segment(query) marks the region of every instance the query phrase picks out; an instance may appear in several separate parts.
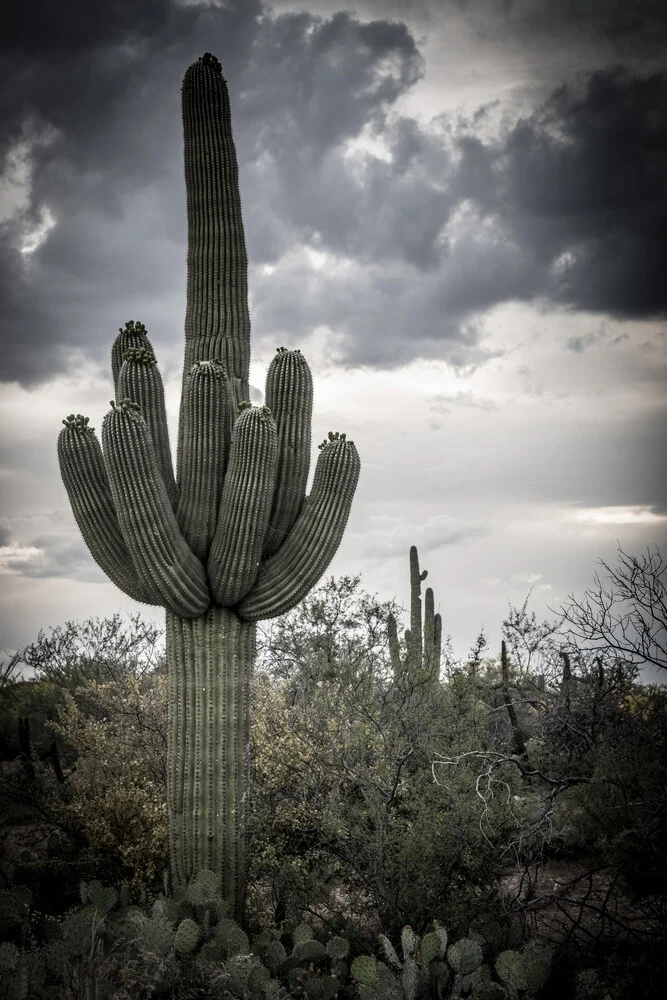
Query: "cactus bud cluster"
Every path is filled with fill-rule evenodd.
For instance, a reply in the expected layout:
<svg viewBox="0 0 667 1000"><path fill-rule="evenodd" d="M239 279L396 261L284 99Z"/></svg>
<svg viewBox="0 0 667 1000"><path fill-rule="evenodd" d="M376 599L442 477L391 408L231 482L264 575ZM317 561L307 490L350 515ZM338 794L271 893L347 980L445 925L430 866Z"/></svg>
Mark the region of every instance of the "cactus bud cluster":
<svg viewBox="0 0 667 1000"><path fill-rule="evenodd" d="M62 422L66 427L80 433L89 432L93 432L94 428L89 426L89 420L90 418L81 414L70 414L68 417L63 419Z"/></svg>
<svg viewBox="0 0 667 1000"><path fill-rule="evenodd" d="M346 441L346 433L339 434L338 432L328 431L328 435L318 446L318 450L322 450L330 444L340 441ZM354 446L354 441L350 441L349 444Z"/></svg>
<svg viewBox="0 0 667 1000"><path fill-rule="evenodd" d="M156 364L156 358L152 349L144 345L128 347L123 356L123 361L133 361L133 362L153 365Z"/></svg>

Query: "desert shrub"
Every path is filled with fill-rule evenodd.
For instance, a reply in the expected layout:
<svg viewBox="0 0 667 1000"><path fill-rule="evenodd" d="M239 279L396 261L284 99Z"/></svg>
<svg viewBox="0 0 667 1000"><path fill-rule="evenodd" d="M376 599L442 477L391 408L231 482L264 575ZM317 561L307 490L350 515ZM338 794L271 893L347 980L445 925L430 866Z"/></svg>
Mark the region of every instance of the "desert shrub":
<svg viewBox="0 0 667 1000"><path fill-rule="evenodd" d="M474 684L464 677L455 679L451 689L418 676L393 677L386 653L386 608L357 591L358 580L328 583L288 619L273 646L278 669L260 679L256 692L253 738L253 807L255 879L270 885L278 915L311 904L340 921L351 914L397 933L406 922L421 931L436 915L465 927L487 907L500 870L498 842L511 818L500 795L488 802L484 827L480 827L474 785L462 771L443 784L435 783L432 767L435 747L452 746L461 751L490 739L485 709Z"/></svg>
<svg viewBox="0 0 667 1000"><path fill-rule="evenodd" d="M81 832L93 854L118 863L133 885L151 887L161 884L167 853L166 794L166 677L160 672L105 683L91 681L77 689L77 696L64 692L57 722L49 724L54 733L74 748L77 754L76 766L69 777L70 794L62 806L63 815ZM99 710L92 716L81 707L79 699L87 706L94 705Z"/></svg>
<svg viewBox="0 0 667 1000"><path fill-rule="evenodd" d="M30 681L5 683L0 691L0 719L10 731L26 716L30 719L31 757L4 769L0 784L4 823L3 835L12 833L12 825L31 823L42 843L28 844L29 832L25 829L19 867L15 857L10 865L16 878L35 884L42 878L50 882L56 870L71 890L71 882L97 864L100 871L121 871L135 886L159 886L166 861L166 755L167 699L164 660L160 655L159 630L136 615L125 625L118 614L109 619L91 619L40 632L37 641L20 653L36 674ZM55 742L61 770L49 768L44 748L51 750Z"/></svg>

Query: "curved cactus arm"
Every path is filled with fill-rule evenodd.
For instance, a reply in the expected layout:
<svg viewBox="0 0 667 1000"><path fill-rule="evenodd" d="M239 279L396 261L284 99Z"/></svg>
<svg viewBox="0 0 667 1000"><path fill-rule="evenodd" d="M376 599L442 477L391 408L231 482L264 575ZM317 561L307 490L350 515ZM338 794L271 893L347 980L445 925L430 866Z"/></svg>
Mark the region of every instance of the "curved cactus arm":
<svg viewBox="0 0 667 1000"><path fill-rule="evenodd" d="M330 432L330 438L321 445L311 491L291 532L279 550L262 564L256 583L236 609L239 615L250 622L278 616L295 607L312 588L326 570L341 542L359 477L360 463L358 454L353 442Z"/></svg>
<svg viewBox="0 0 667 1000"><path fill-rule="evenodd" d="M123 328L119 328L119 333L114 342L111 353L111 365L115 391L117 388L118 378L125 354L129 348L145 348L150 351L154 351L147 336L144 324L140 322L128 321Z"/></svg>
<svg viewBox="0 0 667 1000"><path fill-rule="evenodd" d="M289 351L280 346L269 368L266 380L265 403L275 417L278 440L278 461L276 473L276 485L271 519L263 553L264 557L274 554L284 541L295 522L304 503L310 462L313 397L312 377L309 366L299 350Z"/></svg>
<svg viewBox="0 0 667 1000"><path fill-rule="evenodd" d="M431 587L427 587L424 597L424 669L429 676L436 680L440 679L440 658L442 647L442 617L435 614L435 604Z"/></svg>
<svg viewBox="0 0 667 1000"><path fill-rule="evenodd" d="M247 285L247 257L241 211L236 152L232 134L229 96L219 61L208 53L186 70L182 90L182 103L188 233L184 380L194 362L216 358L225 365L235 406L249 398L250 326ZM183 443L182 409L179 433L179 451Z"/></svg>
<svg viewBox="0 0 667 1000"><path fill-rule="evenodd" d="M122 591L135 600L150 604L160 603L140 581L124 541L113 504L111 490L100 444L85 416L72 414L62 422L65 426L58 437L58 455L61 475L68 495L74 516L91 555L108 576Z"/></svg>
<svg viewBox="0 0 667 1000"><path fill-rule="evenodd" d="M138 404L147 425L155 451L164 484L172 506L175 510L178 503L178 491L174 475L169 440L163 384L153 351L148 347L129 347L125 353L116 384L116 402L128 398Z"/></svg>
<svg viewBox="0 0 667 1000"><path fill-rule="evenodd" d="M212 591L217 602L224 607L232 607L247 594L257 577L269 522L274 491L277 454L277 437L275 423L267 407L256 408L246 404L236 422L232 435L228 468L223 487L216 530L207 562L208 573Z"/></svg>
<svg viewBox="0 0 667 1000"><path fill-rule="evenodd" d="M177 518L184 536L193 552L205 563L215 532L233 424L233 414L230 389L222 364L216 360L197 362L190 370L185 386L186 397L183 411L185 447L179 452L178 481L180 495Z"/></svg>
<svg viewBox="0 0 667 1000"><path fill-rule="evenodd" d="M122 533L140 579L157 602L185 618L200 616L209 606L210 599L203 565L191 551L182 536L166 491L148 429L136 403L124 400L108 413L104 420L102 432L103 446L112 495Z"/></svg>
<svg viewBox="0 0 667 1000"><path fill-rule="evenodd" d="M433 591L430 587L425 590L424 619L424 630L423 643L424 647L423 660L424 669L429 676L437 677L439 674L439 659L436 659L435 624L434 597Z"/></svg>

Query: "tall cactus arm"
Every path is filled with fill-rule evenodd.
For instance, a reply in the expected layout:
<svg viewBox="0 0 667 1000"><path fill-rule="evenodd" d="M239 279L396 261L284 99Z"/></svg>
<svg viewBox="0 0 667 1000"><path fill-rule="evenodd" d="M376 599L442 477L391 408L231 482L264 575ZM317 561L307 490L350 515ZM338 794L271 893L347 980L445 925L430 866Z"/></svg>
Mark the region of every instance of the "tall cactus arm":
<svg viewBox="0 0 667 1000"><path fill-rule="evenodd" d="M442 652L442 618L439 612L434 615L434 669L436 677L439 679L440 667Z"/></svg>
<svg viewBox="0 0 667 1000"><path fill-rule="evenodd" d="M183 534L191 549L202 561L206 561L215 532L233 425L233 415L230 390L223 365L216 360L196 362L190 370L185 386L185 404L183 410L185 447L179 452L178 483L180 496L177 517Z"/></svg>
<svg viewBox="0 0 667 1000"><path fill-rule="evenodd" d="M267 372L265 402L275 417L278 440L278 461L276 473L276 485L272 514L263 554L265 558L275 553L284 541L297 518L304 503L310 462L313 397L312 377L309 366L299 350L290 351L280 347Z"/></svg>
<svg viewBox="0 0 667 1000"><path fill-rule="evenodd" d="M178 502L178 491L174 475L169 440L163 384L153 351L144 346L127 348L116 384L116 403L128 398L137 403L146 422L155 451L164 484L173 508L176 509Z"/></svg>
<svg viewBox="0 0 667 1000"><path fill-rule="evenodd" d="M416 664L421 665L422 659L422 617L421 582L427 577L427 570L420 574L417 546L411 546L409 555L410 561L410 579L411 593L409 652Z"/></svg>
<svg viewBox="0 0 667 1000"><path fill-rule="evenodd" d="M424 622L424 652L423 657L424 669L435 679L439 679L442 639L442 616L434 611L434 592L429 586L425 593Z"/></svg>
<svg viewBox="0 0 667 1000"><path fill-rule="evenodd" d="M403 665L401 660L396 618L390 613L387 619L387 629L390 657L394 679L397 680L402 670Z"/></svg>
<svg viewBox="0 0 667 1000"><path fill-rule="evenodd" d="M428 587L425 592L424 613L423 646L423 659L424 667L429 673L433 671L434 637L435 625L434 596L432 588Z"/></svg>
<svg viewBox="0 0 667 1000"><path fill-rule="evenodd" d="M269 522L275 486L277 439L275 423L267 407L255 408L248 404L237 419L232 435L228 468L223 487L217 526L207 564L212 591L217 602L224 607L232 607L247 594L257 577Z"/></svg>
<svg viewBox="0 0 667 1000"><path fill-rule="evenodd" d="M232 134L229 98L219 61L208 53L186 70L182 91L188 233L184 376L196 361L216 358L224 363L235 405L249 398L250 324L247 293L247 257L241 211L236 152ZM182 445L182 419L178 447Z"/></svg>
<svg viewBox="0 0 667 1000"><path fill-rule="evenodd" d="M157 601L182 617L191 618L201 615L209 606L210 599L203 565L191 551L182 536L167 494L147 427L137 405L125 399L107 414L103 422L102 441L112 494L122 533L141 581Z"/></svg>
<svg viewBox="0 0 667 1000"><path fill-rule="evenodd" d="M119 328L119 332L112 347L111 356L111 365L115 391L117 388L118 378L126 351L131 348L145 348L154 353L152 346L147 336L144 324L140 322L128 321L123 328Z"/></svg>
<svg viewBox="0 0 667 1000"><path fill-rule="evenodd" d="M159 603L139 579L124 541L113 504L111 490L100 445L86 417L73 414L63 421L64 427L58 438L58 455L61 475L68 495L74 516L91 555L112 581L126 594L139 602L151 604Z"/></svg>
<svg viewBox="0 0 667 1000"><path fill-rule="evenodd" d="M251 591L236 608L237 613L248 622L279 616L297 605L322 576L338 548L347 522L360 471L359 455L353 442L330 432L329 440L321 445L311 491L292 530L279 550L262 564L258 578Z"/></svg>

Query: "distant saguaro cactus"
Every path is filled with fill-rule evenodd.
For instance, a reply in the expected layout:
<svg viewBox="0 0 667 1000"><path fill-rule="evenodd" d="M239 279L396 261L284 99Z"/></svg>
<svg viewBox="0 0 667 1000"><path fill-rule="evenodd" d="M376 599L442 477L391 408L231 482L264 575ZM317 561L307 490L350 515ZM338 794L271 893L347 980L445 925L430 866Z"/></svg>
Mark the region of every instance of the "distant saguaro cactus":
<svg viewBox="0 0 667 1000"><path fill-rule="evenodd" d="M410 629L404 632L406 651L405 659L401 658L396 619L392 614L389 615L387 625L390 655L395 682L410 671L414 677L421 676L435 681L439 681L442 639L442 621L440 613L434 613L434 596L432 588L427 588L425 592L424 620L422 625L421 583L427 576L427 570L420 572L417 548L412 546L409 553L411 598L410 609Z"/></svg>
<svg viewBox="0 0 667 1000"><path fill-rule="evenodd" d="M341 541L359 476L359 458L353 442L331 432L320 448L310 495L305 496L311 448L312 376L300 351L279 348L267 372L265 407L249 405L250 327L247 298L247 263L228 92L219 61L207 53L186 70L182 91L188 230L185 350L176 475L172 466L161 377L143 324L130 322L121 330L111 350L115 397L101 429L104 455L87 417L71 414L57 444L61 472L78 525L94 558L114 582L133 599L166 607L166 636L169 677L168 795L170 855L173 884L182 885L204 868L218 872L223 893L235 915L242 915L246 873L245 838L249 778L250 688L257 620L278 616L298 604L324 573Z"/></svg>

